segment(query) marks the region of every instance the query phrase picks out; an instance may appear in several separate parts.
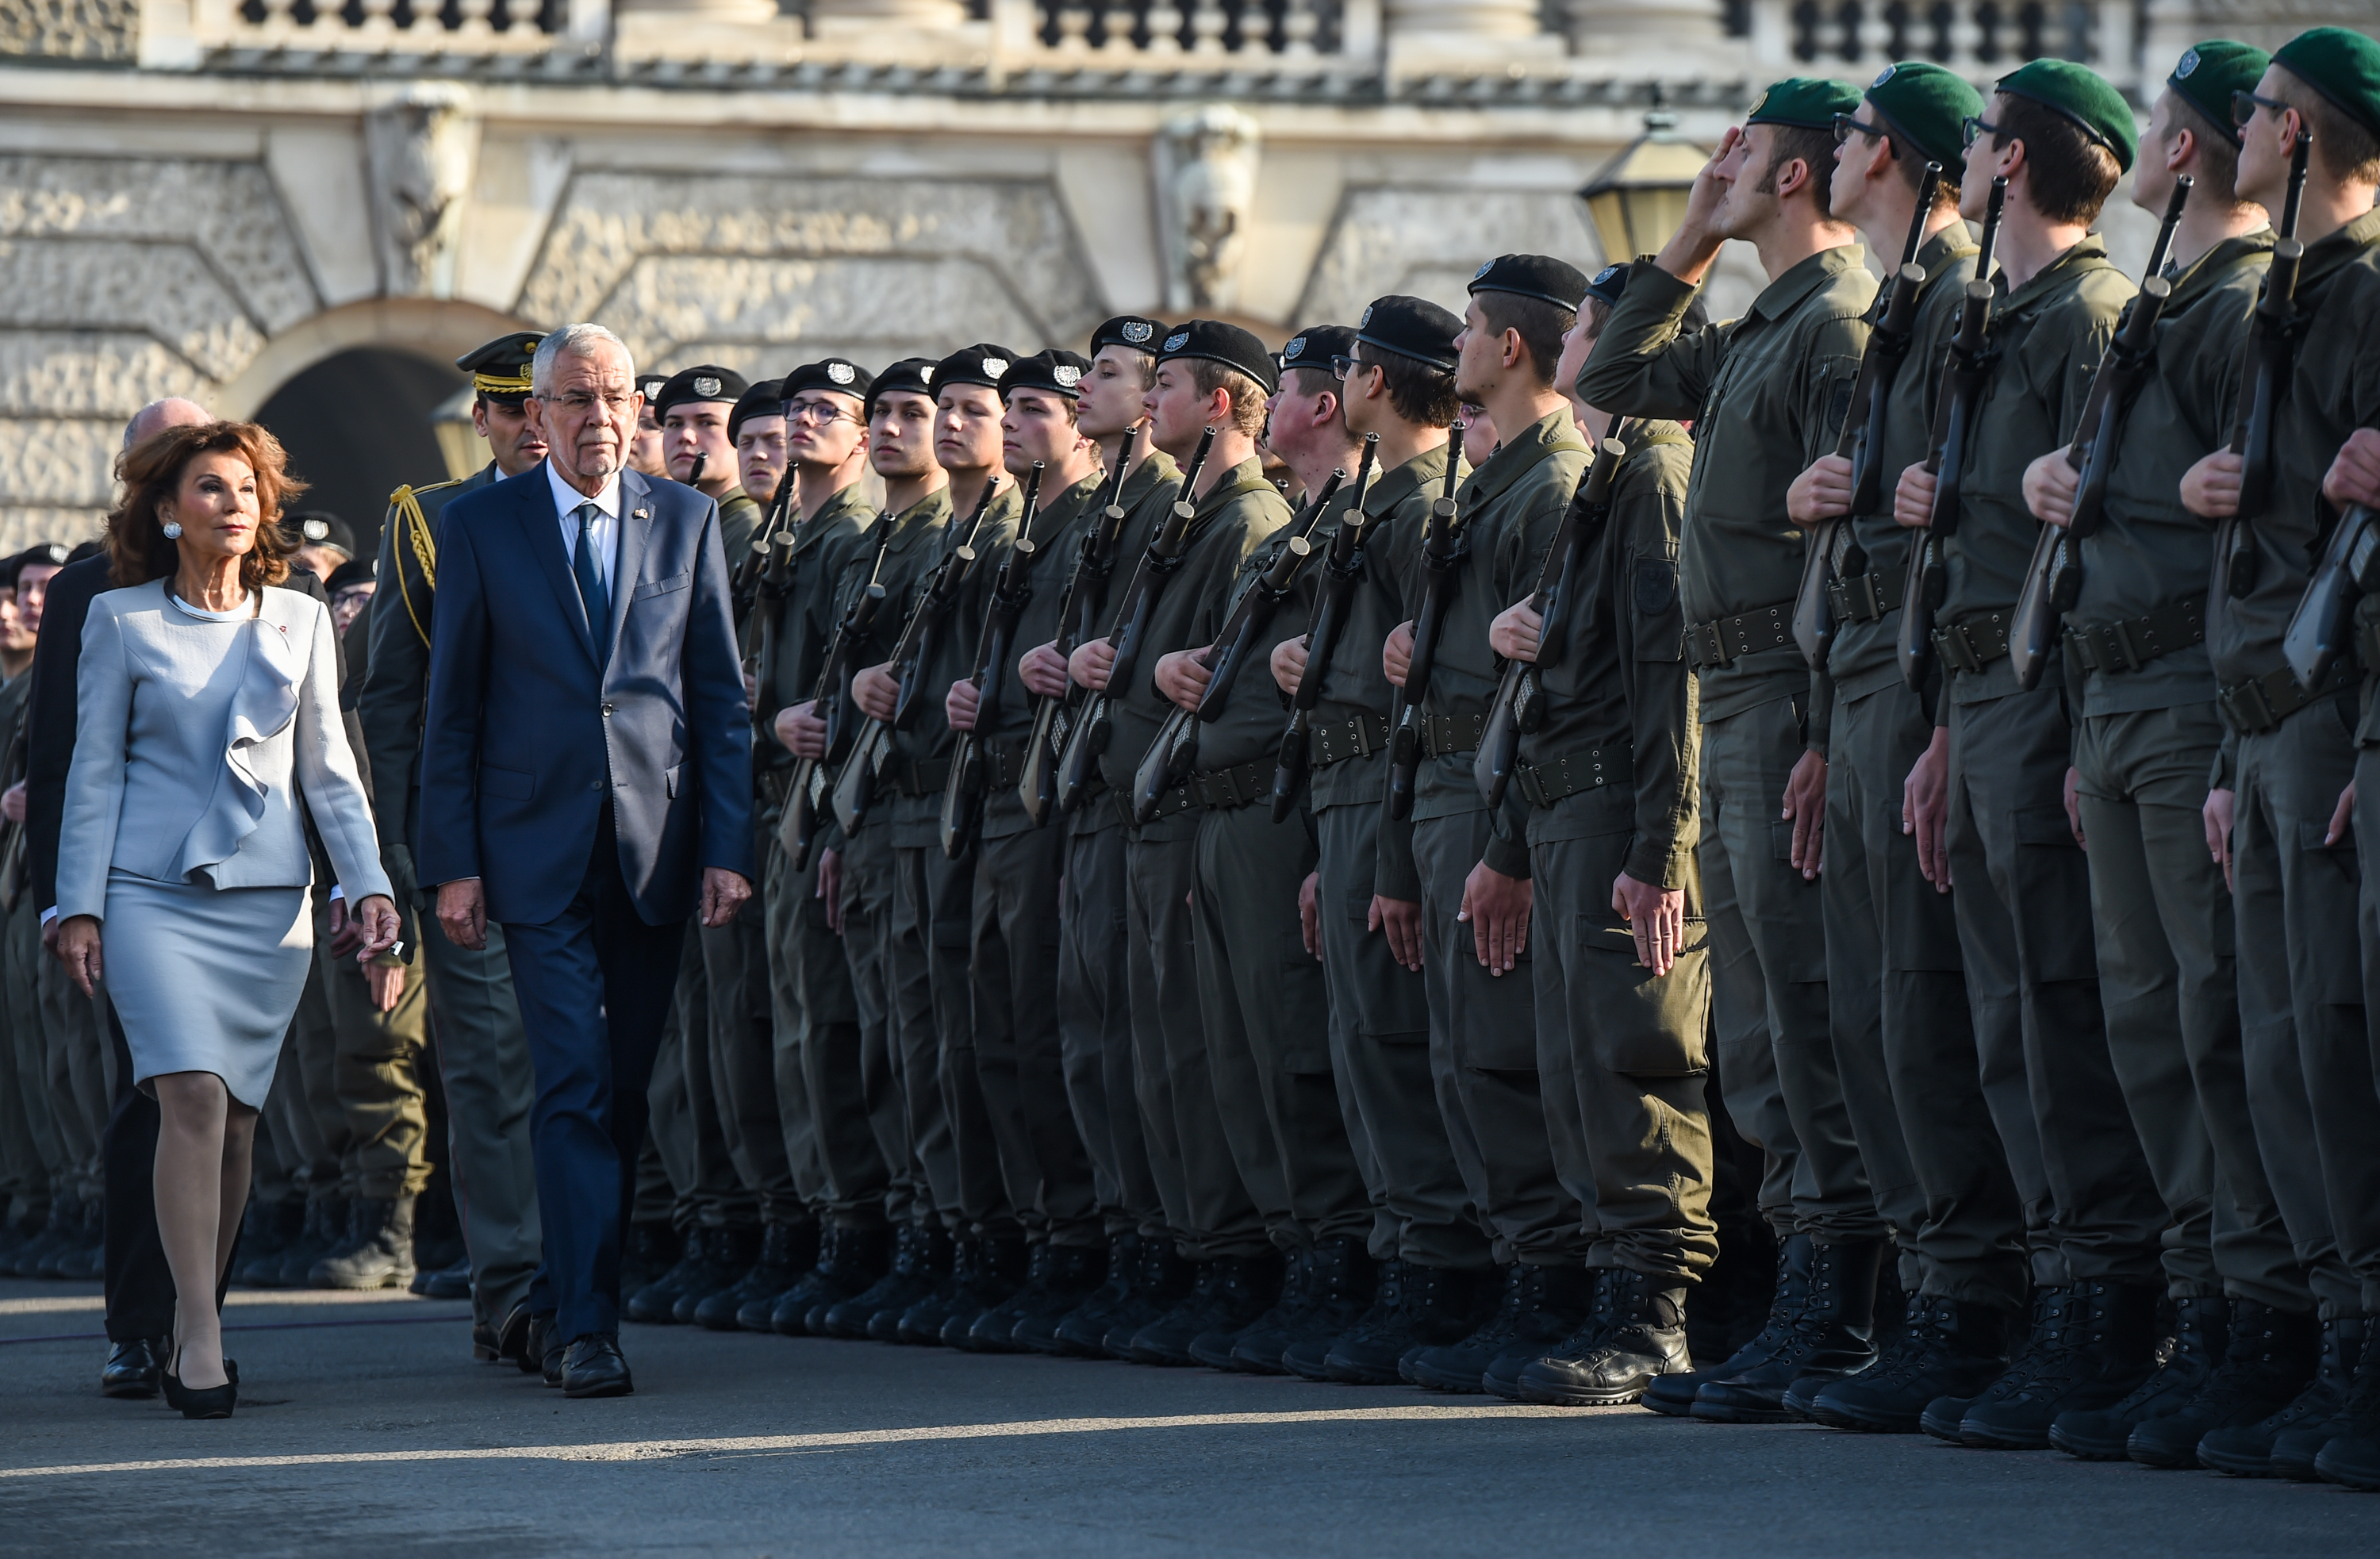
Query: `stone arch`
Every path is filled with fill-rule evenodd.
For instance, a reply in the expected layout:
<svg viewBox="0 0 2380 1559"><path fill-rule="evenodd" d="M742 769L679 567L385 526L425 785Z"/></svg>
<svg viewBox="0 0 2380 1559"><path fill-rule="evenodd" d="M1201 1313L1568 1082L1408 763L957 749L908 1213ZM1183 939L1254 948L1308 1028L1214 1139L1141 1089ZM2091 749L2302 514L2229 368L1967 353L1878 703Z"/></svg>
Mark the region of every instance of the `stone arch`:
<svg viewBox="0 0 2380 1559"><path fill-rule="evenodd" d="M251 419L280 388L307 370L349 349L381 347L447 361L508 331L546 327L480 305L461 301L416 298L384 298L361 301L315 314L274 334L241 371L201 399L225 419Z"/></svg>

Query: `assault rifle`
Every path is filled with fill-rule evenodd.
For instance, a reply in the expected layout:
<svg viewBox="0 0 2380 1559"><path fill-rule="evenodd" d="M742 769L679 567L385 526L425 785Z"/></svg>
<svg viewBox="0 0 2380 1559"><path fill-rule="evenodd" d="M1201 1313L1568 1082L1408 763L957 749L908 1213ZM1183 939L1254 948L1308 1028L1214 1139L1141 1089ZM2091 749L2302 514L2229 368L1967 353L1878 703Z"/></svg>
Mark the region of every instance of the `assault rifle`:
<svg viewBox="0 0 2380 1559"><path fill-rule="evenodd" d="M1355 498L1342 517L1324 560L1324 575L1309 620L1305 641L1307 661L1278 755L1270 803L1272 821L1279 824L1290 817L1305 783L1310 762L1311 713L1320 700L1324 683L1361 576L1363 551L1373 523L1361 505L1377 454L1378 433L1366 433L1354 481ZM1450 459L1458 452L1449 445Z"/></svg>
<svg viewBox="0 0 2380 1559"><path fill-rule="evenodd" d="M2283 213L2270 265L2262 286L2251 332L2243 352L2243 395L2228 448L2242 460L2238 505L2234 515L2225 521L2216 546L2225 566L2225 589L2234 600L2252 591L2257 570L2253 522L2269 500L2272 483L2273 428L2278 402L2292 372L2297 347L2305 328L2294 298L2305 250L2296 236L2312 138L2301 131L2294 144Z"/></svg>
<svg viewBox="0 0 2380 1559"><path fill-rule="evenodd" d="M1467 426L1459 420L1451 425L1451 449L1440 495L1432 503L1419 556L1425 582L1423 603L1415 617L1412 649L1396 725L1390 737L1390 769L1388 799L1391 819L1402 822L1410 817L1425 729L1424 704L1445 616L1452 601L1462 564L1467 559L1467 522L1455 499L1461 464L1454 452L1459 450Z"/></svg>
<svg viewBox="0 0 2380 1559"><path fill-rule="evenodd" d="M2180 175L2149 258L2141 287L2106 348L2066 457L2080 476L2072 516L2065 527L2043 523L2011 622L2009 649L2020 689L2035 688L2053 652L2062 619L2079 599L2082 582L2081 542L2100 529L2112 466L2131 400L2154 366L2157 325L2172 294L2171 283L2161 274L2194 180Z"/></svg>
<svg viewBox="0 0 2380 1559"><path fill-rule="evenodd" d="M764 608L747 668L755 684L753 713L756 726L765 730L776 713L776 668L777 620L790 579L791 561L795 538L792 529L783 523L798 479L790 465L780 481L768 520L754 542L754 559L746 565L751 578L742 610L746 615L756 603Z"/></svg>
<svg viewBox="0 0 2380 1559"><path fill-rule="evenodd" d="M1168 518L1150 540L1108 636L1114 656L1105 688L1090 697L1062 751L1059 766L1058 799L1061 810L1070 811L1079 806L1088 791L1093 766L1111 740L1113 697L1117 689L1130 687L1145 641L1148 622L1167 580L1180 567L1189 542L1189 530L1196 517L1196 485L1219 430L1211 425L1205 432L1178 486Z"/></svg>
<svg viewBox="0 0 2380 1559"><path fill-rule="evenodd" d="M880 537L867 582L840 620L829 644L812 695L813 704L827 726L823 757L799 760L794 771L787 803L792 815L787 828L790 860L796 873L807 869L817 834L819 820L828 802L826 774L847 755L851 736L848 680L854 668L849 664L859 643L870 630L887 595L880 576L887 536Z"/></svg>
<svg viewBox="0 0 2380 1559"><path fill-rule="evenodd" d="M973 841L982 817L984 783L982 763L985 743L982 734L995 715L1008 672L1017 624L1032 595L1030 573L1039 554L1029 535L1044 470L1044 462L1034 461L1026 481L1018 535L996 577L979 640L972 680L979 697L974 728L957 733L941 814L940 837L946 858L956 860Z"/></svg>
<svg viewBox="0 0 2380 1559"><path fill-rule="evenodd" d="M1853 465L1853 495L1847 512L1820 523L1810 536L1791 623L1793 637L1813 668L1824 664L1837 628L1828 587L1835 579L1866 572L1866 558L1853 536L1853 518L1873 513L1880 497L1882 438L1891 391L1913 342L1915 316L1926 277L1915 262L1939 185L1942 165L1929 161L1925 166L1900 263L1886 291L1864 353L1835 453Z"/></svg>
<svg viewBox="0 0 2380 1559"><path fill-rule="evenodd" d="M1559 664L1567 652L1579 596L1598 583L1588 577L1597 546L1609 526L1612 485L1626 451L1621 437L1621 424L1616 418L1607 436L1597 445L1595 461L1570 503L1545 557L1528 605L1541 619L1538 652L1534 662L1507 661L1475 759L1473 778L1490 811L1501 806L1516 762L1520 737L1540 728L1545 715L1541 672Z"/></svg>
<svg viewBox="0 0 2380 1559"><path fill-rule="evenodd" d="M1120 501L1129 470L1146 452L1148 425L1146 420L1135 425L1111 477L1103 506L1084 536L1059 606L1056 652L1063 660L1092 635L1114 565L1125 512ZM1019 795L1030 822L1037 827L1045 826L1058 816L1058 767L1082 701L1081 690L1070 685L1062 696L1035 698L1034 723L1026 749Z"/></svg>
<svg viewBox="0 0 2380 1559"><path fill-rule="evenodd" d="M1939 478L1927 529L1911 546L1904 583L1899 660L1907 686L1921 694L1934 669L1934 621L1947 591L1947 566L1943 548L1959 525L1961 479L1974 417L1985 391L1989 355L1988 339L1993 297L1989 273L2006 195L2007 179L1994 179L1982 231L1975 276L1965 286L1959 327L1949 347L1925 469Z"/></svg>

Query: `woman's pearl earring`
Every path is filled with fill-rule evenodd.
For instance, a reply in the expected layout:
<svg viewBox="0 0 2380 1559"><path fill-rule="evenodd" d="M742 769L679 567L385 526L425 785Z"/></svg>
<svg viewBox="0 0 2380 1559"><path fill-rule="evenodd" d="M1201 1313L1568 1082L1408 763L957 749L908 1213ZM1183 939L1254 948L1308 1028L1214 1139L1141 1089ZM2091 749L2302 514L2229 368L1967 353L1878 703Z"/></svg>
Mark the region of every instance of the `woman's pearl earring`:
<svg viewBox="0 0 2380 1559"><path fill-rule="evenodd" d="M167 520L161 527L162 534L169 541L179 539L183 533L183 527L176 521Z"/></svg>

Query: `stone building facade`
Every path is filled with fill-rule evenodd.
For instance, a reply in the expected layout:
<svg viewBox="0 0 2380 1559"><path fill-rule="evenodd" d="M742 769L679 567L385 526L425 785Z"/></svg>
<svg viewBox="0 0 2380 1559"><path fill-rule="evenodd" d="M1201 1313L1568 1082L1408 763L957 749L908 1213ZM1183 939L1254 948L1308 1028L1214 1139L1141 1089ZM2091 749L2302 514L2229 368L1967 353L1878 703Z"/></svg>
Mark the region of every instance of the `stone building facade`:
<svg viewBox="0 0 2380 1559"><path fill-rule="evenodd" d="M1985 80L2035 53L2087 58L2144 103L2187 43L2214 32L2275 41L2318 19L2380 28L2372 0L0 0L0 546L89 534L110 498L110 465L125 417L152 397L184 393L232 417L347 395L324 365L418 362L420 390L311 436L299 463L322 480L384 435L422 448L421 402L455 354L504 329L600 319L652 366L719 360L759 376L831 349L870 362L977 340L1075 344L1108 312L1223 313L1278 341L1301 322L1350 318L1370 296L1402 289L1456 303L1479 260L1511 249L1603 259L1573 191L1635 134L1657 91L1689 139L1708 145L1764 80L1792 72L1864 79L1895 55L1942 57ZM1744 301L1757 279L1737 258L1715 286L1722 311ZM2119 250L2143 246L2130 212L2110 212Z"/></svg>

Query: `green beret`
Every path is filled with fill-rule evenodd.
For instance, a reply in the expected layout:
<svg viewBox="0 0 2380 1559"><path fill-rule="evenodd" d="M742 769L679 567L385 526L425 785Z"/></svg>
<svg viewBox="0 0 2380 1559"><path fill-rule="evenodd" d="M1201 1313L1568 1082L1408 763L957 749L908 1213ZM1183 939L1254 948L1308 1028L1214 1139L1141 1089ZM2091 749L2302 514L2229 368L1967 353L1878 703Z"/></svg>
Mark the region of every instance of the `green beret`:
<svg viewBox="0 0 2380 1559"><path fill-rule="evenodd" d="M1984 112L1981 94L1963 78L1941 66L1921 61L1889 65L1867 88L1864 98L1889 128L1914 149L1924 160L1941 164L1947 171L1958 169L1963 150L1963 122Z"/></svg>
<svg viewBox="0 0 2380 1559"><path fill-rule="evenodd" d="M2131 106L2111 84L2087 67L2063 60L2046 58L2034 60L1995 83L1997 91L2038 102L2064 116L2116 155L2121 171L2131 170L2137 152L2137 131Z"/></svg>
<svg viewBox="0 0 2380 1559"><path fill-rule="evenodd" d="M2380 43L2362 33L2342 27L2322 27L2299 34L2277 51L2273 61L2295 74L2372 134L2380 139Z"/></svg>
<svg viewBox="0 0 2380 1559"><path fill-rule="evenodd" d="M1860 101L1859 94L1848 85L1829 79L1791 78L1771 84L1755 102L1745 118L1746 125L1769 123L1831 131L1837 115L1855 112Z"/></svg>
<svg viewBox="0 0 2380 1559"><path fill-rule="evenodd" d="M2227 134L2236 149L2243 143L2241 134L2231 115L2234 91L2254 91L2272 58L2266 53L2251 45L2229 40L2215 40L2201 43L2183 52L2166 85Z"/></svg>

